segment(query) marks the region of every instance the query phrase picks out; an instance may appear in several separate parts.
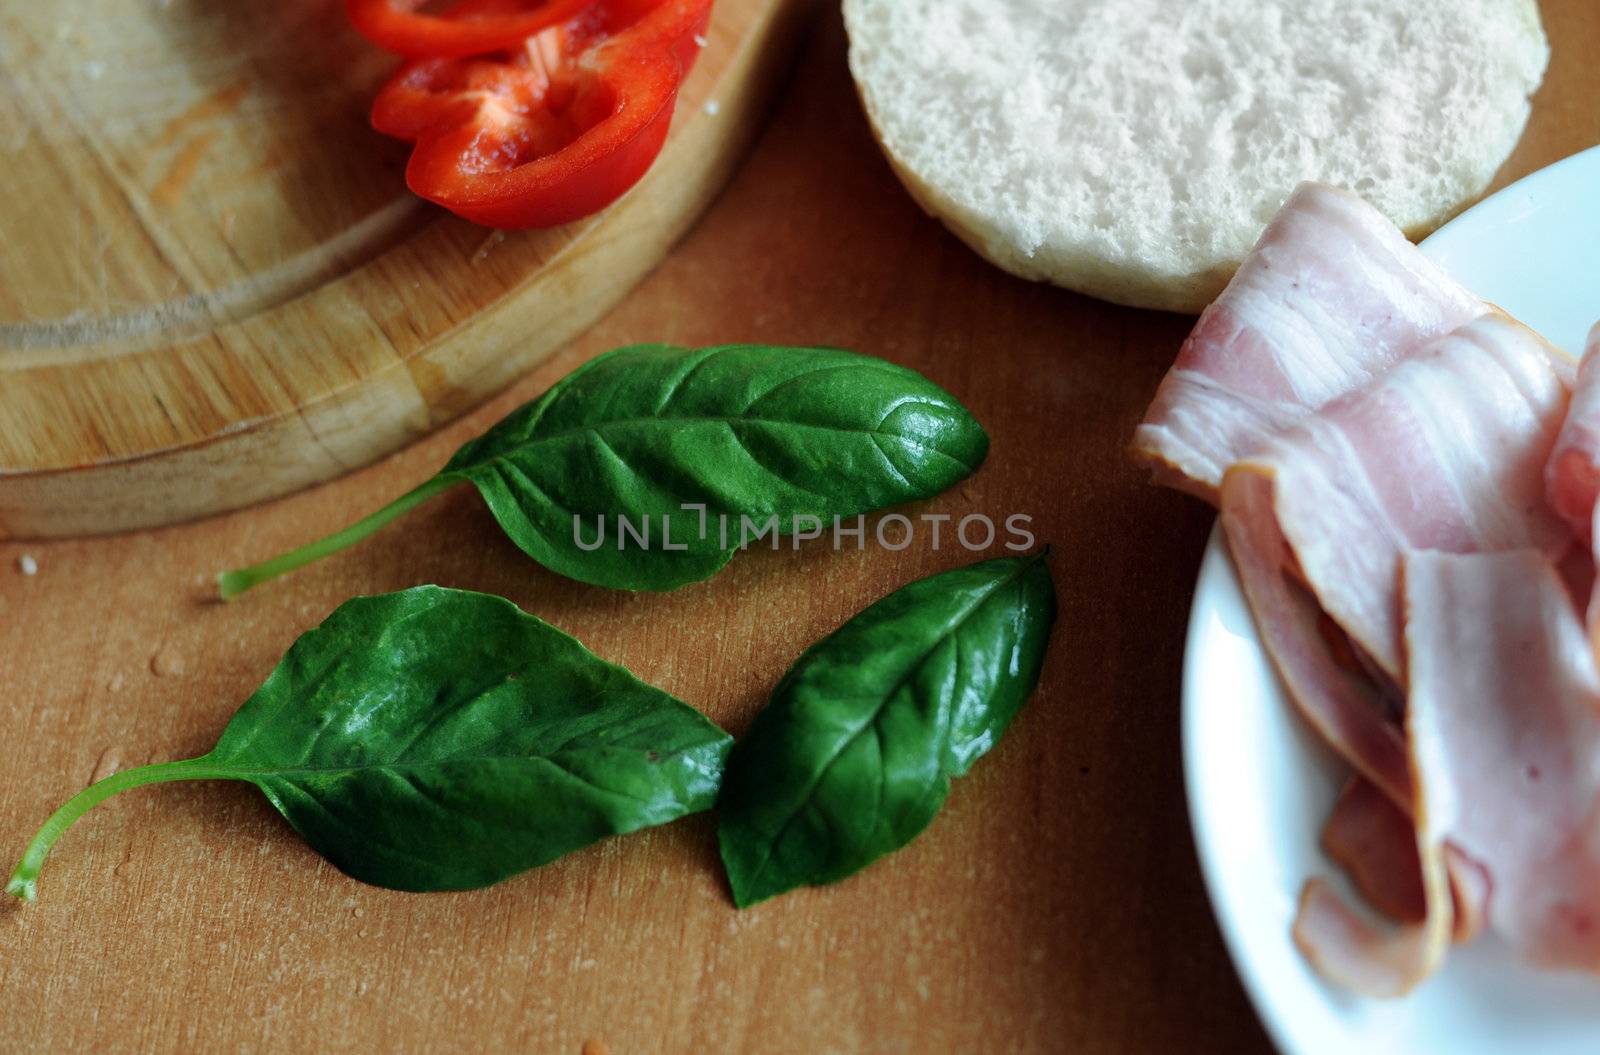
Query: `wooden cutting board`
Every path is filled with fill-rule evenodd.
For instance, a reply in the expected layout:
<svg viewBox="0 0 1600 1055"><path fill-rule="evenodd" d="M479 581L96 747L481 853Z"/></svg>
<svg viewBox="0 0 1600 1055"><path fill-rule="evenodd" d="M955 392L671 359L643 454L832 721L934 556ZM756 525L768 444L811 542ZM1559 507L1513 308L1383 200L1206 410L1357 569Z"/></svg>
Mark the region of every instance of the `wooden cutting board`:
<svg viewBox="0 0 1600 1055"><path fill-rule="evenodd" d="M366 109L395 60L354 35L331 0L231 3L202 0L87 0L72 4L7 4L0 13L0 352L0 539L76 535L159 525L258 502L361 466L474 407L594 322L658 261L720 189L754 134L806 0L718 0L703 53L683 91L667 148L639 188L600 216L552 231L500 233L466 223L409 195L401 178L408 147L369 130Z"/></svg>

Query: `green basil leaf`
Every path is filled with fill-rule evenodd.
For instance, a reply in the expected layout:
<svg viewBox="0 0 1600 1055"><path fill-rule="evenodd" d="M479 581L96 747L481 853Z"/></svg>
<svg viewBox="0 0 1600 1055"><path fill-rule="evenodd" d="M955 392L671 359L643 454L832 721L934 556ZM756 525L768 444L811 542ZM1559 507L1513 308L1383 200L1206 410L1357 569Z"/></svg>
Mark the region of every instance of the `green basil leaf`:
<svg viewBox="0 0 1600 1055"><path fill-rule="evenodd" d="M357 541L440 490L464 481L475 484L509 538L543 566L579 581L618 589L666 590L707 578L723 567L739 547L765 532L792 533L832 527L831 521L938 494L974 471L986 455L989 438L955 398L910 369L838 349L737 345L698 349L642 344L616 350L593 360L462 448L433 480L350 528L289 554L221 577L226 597Z"/></svg>
<svg viewBox="0 0 1600 1055"><path fill-rule="evenodd" d="M908 843L930 823L948 795L950 784L996 743L1037 683L1055 611L1054 587L1042 555L991 560L916 581L876 602L802 655L776 688L769 703L731 753L719 803L721 851L736 904L744 907L800 886L838 881Z"/></svg>
<svg viewBox="0 0 1600 1055"><path fill-rule="evenodd" d="M53 815L27 850L7 890L30 900L40 865L55 840L77 817L110 795L143 784L192 779L234 779L255 784L314 849L355 879L390 888L415 891L480 888L605 837L663 823L712 806L731 738L695 710L587 651L579 642L501 598L425 585L394 594L350 600L296 642L260 688L238 711L211 752L198 758L125 771L89 787Z"/></svg>

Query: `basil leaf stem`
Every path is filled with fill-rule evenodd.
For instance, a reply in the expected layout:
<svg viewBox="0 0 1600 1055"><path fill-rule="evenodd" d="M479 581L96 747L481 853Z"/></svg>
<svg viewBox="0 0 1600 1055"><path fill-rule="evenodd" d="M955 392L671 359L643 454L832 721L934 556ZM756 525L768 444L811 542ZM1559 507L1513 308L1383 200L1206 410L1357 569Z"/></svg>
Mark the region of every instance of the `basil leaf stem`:
<svg viewBox="0 0 1600 1055"><path fill-rule="evenodd" d="M333 534L255 565L222 573L218 578L219 591L222 599L232 599L253 587L344 549L364 539L400 516L461 481L436 475L382 508Z"/></svg>
<svg viewBox="0 0 1600 1055"><path fill-rule="evenodd" d="M668 590L715 575L748 540L747 521L757 539L790 534L940 493L973 472L986 457L989 437L958 400L909 368L838 349L735 345L698 349L641 344L615 350L592 360L461 448L434 479L349 528L288 554L220 577L225 598L347 546L454 483L473 483L507 536L533 559L556 573L590 584L626 590ZM599 539L580 545L579 524ZM638 535L626 544L623 519Z"/></svg>
<svg viewBox="0 0 1600 1055"><path fill-rule="evenodd" d="M108 796L144 785L177 780L226 779L252 782L315 850L352 877L376 885L412 891L465 889L488 885L605 837L667 822L712 806L732 738L693 709L589 652L579 642L499 597L423 585L393 594L351 599L299 640L228 724L214 749L202 757L119 772L78 793L48 819L27 848L6 890L31 901L45 854L77 819Z"/></svg>
<svg viewBox="0 0 1600 1055"><path fill-rule="evenodd" d="M62 805L42 826L29 844L7 885L6 892L28 902L35 899L37 878L45 858L61 835L84 814L109 797L133 788L164 782L214 778L244 779L237 774L202 770L195 759L149 765L116 773L89 786Z"/></svg>

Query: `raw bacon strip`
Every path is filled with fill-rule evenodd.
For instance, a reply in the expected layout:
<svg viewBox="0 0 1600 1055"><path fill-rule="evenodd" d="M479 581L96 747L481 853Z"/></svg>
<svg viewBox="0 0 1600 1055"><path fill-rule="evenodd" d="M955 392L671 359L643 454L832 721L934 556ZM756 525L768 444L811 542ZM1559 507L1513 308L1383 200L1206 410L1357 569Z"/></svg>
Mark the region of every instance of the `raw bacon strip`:
<svg viewBox="0 0 1600 1055"><path fill-rule="evenodd" d="M1353 992L1376 997L1402 996L1440 967L1452 939L1460 943L1471 939L1479 929L1488 889L1483 870L1442 838L1439 824L1417 830L1410 858L1413 877L1418 880L1421 920L1392 926L1375 921L1350 904L1325 880L1313 878L1304 885L1292 935L1303 955L1325 978Z"/></svg>
<svg viewBox="0 0 1600 1055"><path fill-rule="evenodd" d="M1420 894L1420 921L1392 925L1372 919L1345 899L1327 881L1314 877L1304 885L1292 935L1297 947L1318 972L1333 983L1358 994L1383 998L1402 996L1435 971L1442 962L1457 926L1445 836L1430 797L1433 789L1424 783L1411 798L1413 853L1400 859L1415 870L1409 873ZM1350 818L1338 819L1338 806L1330 824L1351 825ZM1384 837L1386 841L1396 833L1390 829Z"/></svg>
<svg viewBox="0 0 1600 1055"><path fill-rule="evenodd" d="M1322 831L1321 846L1327 856L1344 869L1367 902L1388 919L1405 924L1418 924L1426 919L1426 899L1411 817L1367 779L1357 776L1345 785ZM1453 941L1460 943L1470 941L1480 928L1489 885L1484 870L1456 847L1446 843L1445 862L1452 892L1454 914Z"/></svg>
<svg viewBox="0 0 1600 1055"><path fill-rule="evenodd" d="M1304 885L1292 936L1306 959L1329 981L1353 992L1374 997L1396 997L1404 995L1438 968L1450 944L1453 922L1449 887L1442 861L1442 849L1435 840L1421 853L1428 908L1422 923L1393 927L1371 920L1347 902L1324 880L1312 879Z"/></svg>
<svg viewBox="0 0 1600 1055"><path fill-rule="evenodd" d="M1339 753L1394 801L1410 805L1410 780L1403 736L1393 720L1395 709L1392 700L1372 680L1338 662L1321 634L1322 610L1294 576L1295 559L1274 512L1275 487L1272 472L1243 466L1230 472L1224 483L1221 518L1239 577L1263 641L1289 695L1311 726Z"/></svg>
<svg viewBox="0 0 1600 1055"><path fill-rule="evenodd" d="M1306 419L1227 472L1222 489L1222 524L1266 648L1304 717L1359 771L1403 807L1410 804L1410 781L1403 739L1394 723L1395 701L1336 662L1316 626L1317 602L1381 674L1396 686L1403 681L1397 577L1401 558L1410 548L1470 552L1532 547L1557 555L1571 543L1569 530L1544 504L1540 477L1565 410L1572 363L1531 331L1499 314L1480 317Z"/></svg>
<svg viewBox="0 0 1600 1055"><path fill-rule="evenodd" d="M1133 441L1134 456L1152 466L1161 481L1215 503L1225 470L1273 435L1335 398L1358 387L1409 354L1489 309L1420 253L1389 220L1358 197L1322 184L1304 183L1289 198L1222 294L1204 311L1160 387Z"/></svg>
<svg viewBox="0 0 1600 1055"><path fill-rule="evenodd" d="M1323 829L1320 845L1329 858L1345 869L1358 890L1374 908L1395 922L1411 924L1423 922L1427 912L1415 841L1415 830L1409 816L1369 780L1353 777L1342 791Z"/></svg>
<svg viewBox="0 0 1600 1055"><path fill-rule="evenodd" d="M1567 520L1579 537L1587 540L1592 537L1592 521L1600 491L1600 322L1590 330L1574 388L1570 407L1546 471L1545 479L1548 501L1555 510Z"/></svg>
<svg viewBox="0 0 1600 1055"><path fill-rule="evenodd" d="M1420 787L1434 825L1482 866L1488 878L1486 923L1534 966L1600 970L1600 680L1582 622L1556 569L1537 551L1471 555L1418 553L1407 556L1404 575L1411 736Z"/></svg>

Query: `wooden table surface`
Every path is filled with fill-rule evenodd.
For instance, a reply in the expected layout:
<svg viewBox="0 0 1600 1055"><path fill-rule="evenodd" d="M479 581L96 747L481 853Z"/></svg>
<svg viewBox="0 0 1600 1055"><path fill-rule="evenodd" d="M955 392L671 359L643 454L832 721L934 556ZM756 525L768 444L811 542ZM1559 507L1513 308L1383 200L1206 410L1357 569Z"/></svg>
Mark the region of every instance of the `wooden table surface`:
<svg viewBox="0 0 1600 1055"><path fill-rule="evenodd" d="M1012 279L984 264L910 204L870 140L847 76L838 14L824 14L760 144L728 191L667 262L600 325L489 406L379 465L265 507L176 528L109 538L0 546L0 850L10 861L49 810L98 774L202 752L296 636L349 596L432 582L504 594L741 733L798 651L864 605L907 580L973 559L959 549L750 551L714 580L667 595L628 595L580 586L538 569L504 540L472 491L455 490L358 548L227 606L208 599L216 570L290 546L380 504L431 474L457 444L588 357L629 341L833 343L917 367L966 401L992 433L992 455L978 475L918 511L1033 515L1040 538L1053 544L1061 612L1041 688L1001 746L958 785L941 817L910 847L834 888L802 891L738 913L723 886L710 815L599 845L483 892L412 896L361 886L321 862L247 786L173 785L134 792L90 815L57 846L34 905L0 907L0 1050L515 1050L548 1052L1097 1051L1255 1051L1268 1046L1224 952L1205 898L1186 822L1177 731L1180 657L1188 600L1212 515L1197 503L1146 484L1122 451L1190 321L1128 310ZM1590 0L1545 3L1553 60L1528 130L1501 183L1600 140L1600 9Z"/></svg>

